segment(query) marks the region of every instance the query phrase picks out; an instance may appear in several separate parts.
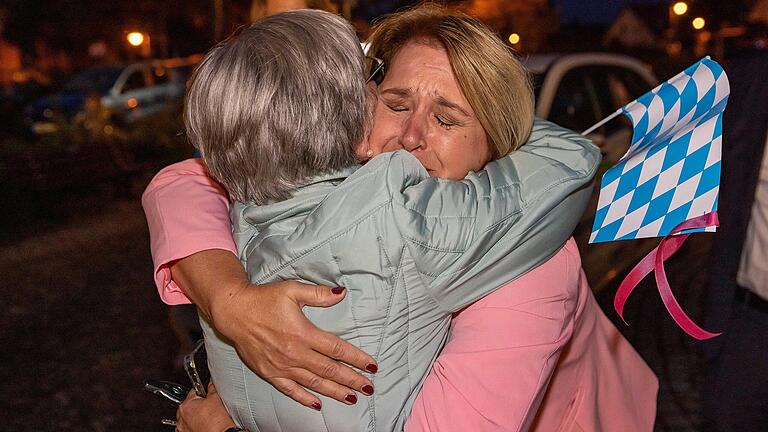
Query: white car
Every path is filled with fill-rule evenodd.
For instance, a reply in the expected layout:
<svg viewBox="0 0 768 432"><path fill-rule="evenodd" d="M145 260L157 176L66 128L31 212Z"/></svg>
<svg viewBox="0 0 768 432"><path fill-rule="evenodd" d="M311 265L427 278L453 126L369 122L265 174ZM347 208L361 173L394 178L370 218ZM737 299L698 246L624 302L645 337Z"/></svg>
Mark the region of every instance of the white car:
<svg viewBox="0 0 768 432"><path fill-rule="evenodd" d="M64 85L63 89L53 94L33 101L26 109L26 120L35 134L42 134L56 132L58 128L55 120L69 122L76 122L85 115L89 99L95 100L97 105L110 111L111 120L124 126L148 117L164 109L168 104L182 99L186 88L186 81L199 57L191 57L182 59L169 59L123 65L105 65L92 67L81 72Z"/></svg>
<svg viewBox="0 0 768 432"><path fill-rule="evenodd" d="M559 55L555 54L529 56L522 61L532 73L536 98L536 115L578 132L582 132L656 86L658 82L648 67L639 61L628 56L606 53L579 53ZM596 181L595 192L586 212L574 234L581 250L583 266L593 289L599 291L635 264L654 247L658 240L654 239L621 241L587 245L595 213L600 180L604 171L615 164L628 150L632 135L631 121L624 116L619 116L588 135L602 150L603 162Z"/></svg>

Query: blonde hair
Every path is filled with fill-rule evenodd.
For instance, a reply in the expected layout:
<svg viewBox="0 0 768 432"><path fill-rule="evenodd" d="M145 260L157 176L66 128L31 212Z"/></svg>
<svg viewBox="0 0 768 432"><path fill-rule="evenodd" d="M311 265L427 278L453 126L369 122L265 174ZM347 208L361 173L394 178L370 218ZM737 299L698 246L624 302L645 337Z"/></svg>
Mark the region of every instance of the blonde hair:
<svg viewBox="0 0 768 432"><path fill-rule="evenodd" d="M375 24L368 39L370 46L368 54L383 60L386 67L401 48L409 42L438 43L446 50L452 69L461 89L485 131L493 159L498 159L517 149L527 141L532 128L534 116L534 96L528 72L496 34L481 22L463 13L433 4L425 4L388 16Z"/></svg>

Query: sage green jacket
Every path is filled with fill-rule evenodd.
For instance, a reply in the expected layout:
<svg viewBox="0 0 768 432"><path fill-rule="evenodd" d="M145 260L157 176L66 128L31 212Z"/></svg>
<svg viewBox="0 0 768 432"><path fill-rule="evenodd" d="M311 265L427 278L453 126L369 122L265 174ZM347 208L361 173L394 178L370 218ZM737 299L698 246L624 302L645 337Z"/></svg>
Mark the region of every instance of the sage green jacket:
<svg viewBox="0 0 768 432"><path fill-rule="evenodd" d="M322 412L307 409L283 395L244 366L231 346L203 322L212 376L230 413L239 425L253 431L317 432L401 431L420 386L447 337L451 314L544 262L564 245L586 207L601 152L586 138L539 119L527 145L458 182L430 177L415 157L404 151L379 155L366 164L314 179L284 201L262 206L241 203L233 206L232 217L239 254L253 283L291 279L347 288L347 297L331 308L305 308L304 312L314 324L354 344L377 359L379 372L370 376L376 392L350 407L322 396Z"/></svg>

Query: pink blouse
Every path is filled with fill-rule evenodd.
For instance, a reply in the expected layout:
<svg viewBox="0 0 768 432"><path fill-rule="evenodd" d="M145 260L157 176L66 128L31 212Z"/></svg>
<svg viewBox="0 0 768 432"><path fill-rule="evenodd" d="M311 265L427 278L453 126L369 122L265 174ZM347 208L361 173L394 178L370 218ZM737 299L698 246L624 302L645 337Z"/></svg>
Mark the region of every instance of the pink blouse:
<svg viewBox="0 0 768 432"><path fill-rule="evenodd" d="M415 403L406 428L406 432L447 431L611 431L616 430L651 431L655 420L657 379L637 353L600 310L581 270L581 262L575 242L571 239L559 252L544 264L455 314L447 344L433 366ZM151 182L141 199L149 225L156 283L162 300L170 305L190 302L170 277L169 263L203 250L220 249L237 252L230 230L228 201L224 189L210 178L201 161L190 159L163 169Z"/></svg>

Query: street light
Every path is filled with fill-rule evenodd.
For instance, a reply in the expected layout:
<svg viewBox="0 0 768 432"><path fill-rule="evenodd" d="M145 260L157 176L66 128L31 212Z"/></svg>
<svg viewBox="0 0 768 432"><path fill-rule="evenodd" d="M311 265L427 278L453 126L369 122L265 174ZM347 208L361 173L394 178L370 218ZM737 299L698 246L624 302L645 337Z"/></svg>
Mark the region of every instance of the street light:
<svg viewBox="0 0 768 432"><path fill-rule="evenodd" d="M511 44L514 45L518 44L520 42L520 38L519 34L515 33L511 33L508 39Z"/></svg>
<svg viewBox="0 0 768 432"><path fill-rule="evenodd" d="M127 40L130 45L134 47L141 47L141 53L143 57L148 58L151 56L151 42L149 34L144 34L140 32L129 32L127 35Z"/></svg>
<svg viewBox="0 0 768 432"><path fill-rule="evenodd" d="M130 32L127 36L128 43L135 47L141 46L144 41L144 36L142 33L138 32Z"/></svg>
<svg viewBox="0 0 768 432"><path fill-rule="evenodd" d="M683 15L687 12L688 8L688 5L684 2L678 2L673 5L672 9L674 13L674 14L679 16Z"/></svg>
<svg viewBox="0 0 768 432"><path fill-rule="evenodd" d="M697 17L693 19L692 24L693 28L697 30L701 30L705 26L706 22L704 18L700 17Z"/></svg>

